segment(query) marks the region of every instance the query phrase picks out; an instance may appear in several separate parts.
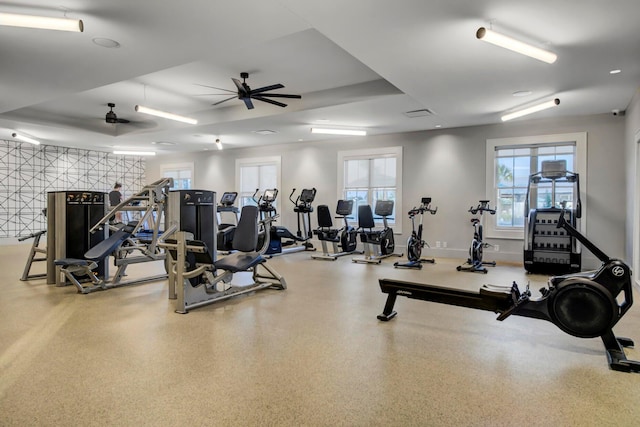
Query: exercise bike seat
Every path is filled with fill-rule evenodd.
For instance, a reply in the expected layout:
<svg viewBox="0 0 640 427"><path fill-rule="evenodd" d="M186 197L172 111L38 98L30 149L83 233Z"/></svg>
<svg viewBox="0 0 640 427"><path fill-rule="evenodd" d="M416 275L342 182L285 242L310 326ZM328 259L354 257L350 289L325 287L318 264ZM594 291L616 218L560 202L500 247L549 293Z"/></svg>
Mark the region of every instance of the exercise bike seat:
<svg viewBox="0 0 640 427"><path fill-rule="evenodd" d="M473 225L478 224L480 221L480 219L476 218L472 218L470 221Z"/></svg>

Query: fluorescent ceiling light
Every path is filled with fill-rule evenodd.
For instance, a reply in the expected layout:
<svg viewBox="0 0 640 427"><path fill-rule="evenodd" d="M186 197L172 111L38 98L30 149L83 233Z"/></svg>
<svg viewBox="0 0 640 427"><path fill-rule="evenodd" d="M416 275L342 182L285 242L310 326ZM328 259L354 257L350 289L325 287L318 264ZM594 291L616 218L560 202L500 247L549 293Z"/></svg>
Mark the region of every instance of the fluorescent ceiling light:
<svg viewBox="0 0 640 427"><path fill-rule="evenodd" d="M36 145L40 145L40 141L39 141L35 139L24 135L25 134L12 133L12 137L22 141L30 143Z"/></svg>
<svg viewBox="0 0 640 427"><path fill-rule="evenodd" d="M195 125L199 122L195 119L166 112L146 107L139 105L135 105L135 111L146 114L173 120Z"/></svg>
<svg viewBox="0 0 640 427"><path fill-rule="evenodd" d="M113 151L113 154L120 155L127 155L146 156L155 156L156 154L155 152L139 151L114 150L116 151Z"/></svg>
<svg viewBox="0 0 640 427"><path fill-rule="evenodd" d="M506 121L510 120L527 115L550 108L554 107L560 104L560 100L556 97L555 99L539 104L530 107L511 113L505 115L501 117L501 121Z"/></svg>
<svg viewBox="0 0 640 427"><path fill-rule="evenodd" d="M553 53L533 46L512 38L482 27L480 27L476 33L476 37L479 39L493 44L516 52L539 60L550 64L555 62L557 59L557 55Z"/></svg>
<svg viewBox="0 0 640 427"><path fill-rule="evenodd" d="M218 149L218 150L222 150L223 148L222 141L221 143L220 139L216 139L216 141L215 142Z"/></svg>
<svg viewBox="0 0 640 427"><path fill-rule="evenodd" d="M357 136L364 136L367 134L365 130L355 130L343 129L321 128L311 128L311 133L322 134L340 135Z"/></svg>
<svg viewBox="0 0 640 427"><path fill-rule="evenodd" d="M29 15L24 15L5 13L0 13L0 25L31 28L54 30L79 32L83 32L83 21L75 19L59 18L46 17Z"/></svg>

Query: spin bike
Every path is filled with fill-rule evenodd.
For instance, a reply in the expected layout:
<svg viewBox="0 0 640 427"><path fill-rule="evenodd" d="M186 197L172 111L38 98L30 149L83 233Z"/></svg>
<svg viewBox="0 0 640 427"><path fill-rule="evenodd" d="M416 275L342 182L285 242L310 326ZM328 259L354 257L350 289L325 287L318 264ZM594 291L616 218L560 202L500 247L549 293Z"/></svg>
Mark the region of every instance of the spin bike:
<svg viewBox="0 0 640 427"><path fill-rule="evenodd" d="M483 261L483 249L492 246L488 243L483 243L483 233L482 216L484 212L487 212L494 216L496 212L495 208L491 209L489 205L489 200L480 200L478 206L474 207L470 207L469 212L473 215L480 214L479 218L475 217L471 219L471 222L474 227L474 233L469 252L469 257L466 263L457 267L457 271L478 272L487 274L487 269L483 267L486 265L491 266L496 266L496 261Z"/></svg>
<svg viewBox="0 0 640 427"><path fill-rule="evenodd" d="M398 262L394 263L394 267L413 268L422 269L422 262L435 263L435 258L421 258L422 250L427 243L422 238L424 212L428 212L433 215L435 215L437 211L437 206L435 209L431 209L430 205L431 201L431 197L423 197L421 200L421 205L410 210L408 214L412 222L412 233L407 242L407 252L408 262L402 263ZM415 218L419 213L420 219L417 231L415 224Z"/></svg>

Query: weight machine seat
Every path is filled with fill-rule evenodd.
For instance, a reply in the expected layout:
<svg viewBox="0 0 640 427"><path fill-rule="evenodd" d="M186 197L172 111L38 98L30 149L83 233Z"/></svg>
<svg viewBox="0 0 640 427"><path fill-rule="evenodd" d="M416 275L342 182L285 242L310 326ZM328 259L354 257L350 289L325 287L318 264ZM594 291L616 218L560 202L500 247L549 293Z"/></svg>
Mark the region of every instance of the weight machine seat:
<svg viewBox="0 0 640 427"><path fill-rule="evenodd" d="M86 266L91 265L91 261L97 261L105 258L114 251L128 238L132 235L132 232L137 224L136 222L131 222L122 227L108 238L102 241L90 249L85 254L86 259L66 258L58 259L54 260L54 265L63 266Z"/></svg>
<svg viewBox="0 0 640 427"><path fill-rule="evenodd" d="M107 257L111 253L115 251L127 238L131 237L132 233L137 225L137 222L129 222L109 237L88 250L84 255L88 260L101 260Z"/></svg>
<svg viewBox="0 0 640 427"><path fill-rule="evenodd" d="M254 206L244 206L242 210L240 219L235 231L232 246L234 250L238 251L224 257L214 263L215 269L220 269L234 273L247 270L266 261L256 249L258 241L258 207Z"/></svg>

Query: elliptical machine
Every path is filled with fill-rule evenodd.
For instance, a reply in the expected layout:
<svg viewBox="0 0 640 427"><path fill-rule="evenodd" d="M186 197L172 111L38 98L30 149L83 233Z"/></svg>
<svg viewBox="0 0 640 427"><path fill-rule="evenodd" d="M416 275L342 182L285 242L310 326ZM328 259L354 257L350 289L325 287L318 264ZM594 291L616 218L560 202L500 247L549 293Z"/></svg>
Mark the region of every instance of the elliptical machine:
<svg viewBox="0 0 640 427"><path fill-rule="evenodd" d="M431 197L423 197L421 200L421 205L410 210L408 214L412 222L412 232L407 242L407 254L408 262L403 263L399 262L394 263L394 267L411 268L422 269L422 262L435 263L435 258L421 258L422 250L427 243L422 238L424 213L428 212L433 215L435 215L437 211L437 206L435 209L431 209L430 205L431 201ZM420 219L417 231L415 224L415 218L419 213Z"/></svg>
<svg viewBox="0 0 640 427"><path fill-rule="evenodd" d="M470 207L469 212L473 215L480 214L479 218L475 217L470 220L474 228L474 233L469 252L469 257L466 263L457 267L457 271L478 272L486 274L488 270L483 266L496 266L496 261L483 261L483 249L492 246L488 243L483 243L483 233L482 216L484 212L487 212L494 216L496 212L495 208L491 209L489 205L489 200L480 200L478 206L474 207Z"/></svg>
<svg viewBox="0 0 640 427"><path fill-rule="evenodd" d="M323 251L323 255L312 255L312 259L335 260L339 257L350 254L358 253L361 254L365 252L357 250L357 230L348 224L348 217L352 214L353 208L353 200L339 200L337 203L336 212L337 218L344 220L344 226L340 229L333 228L333 223L331 219L331 214L327 205L319 205L317 209L318 229L313 231L321 242ZM333 253L328 252L327 242L331 242L333 246ZM337 247L341 247L341 252Z"/></svg>
<svg viewBox="0 0 640 427"><path fill-rule="evenodd" d="M272 225L270 229L270 243L264 255L277 255L294 252L305 251L314 251L316 250L310 240L313 235L310 224L311 224L310 213L314 211L311 204L315 198L316 192L316 188L308 189L303 189L295 200L292 198L296 190L295 187L288 198L294 205L294 212L296 212L298 221L298 229L295 235L283 226L276 226ZM261 198L262 203L268 205L259 208L261 214L266 214L272 216L276 216L276 210L272 204L275 200L278 194L277 189L266 190Z"/></svg>

